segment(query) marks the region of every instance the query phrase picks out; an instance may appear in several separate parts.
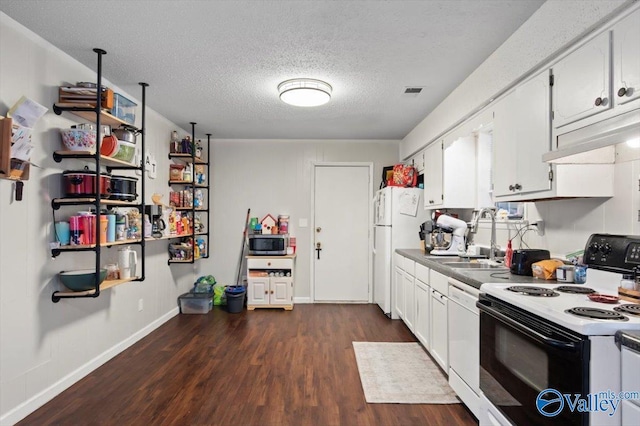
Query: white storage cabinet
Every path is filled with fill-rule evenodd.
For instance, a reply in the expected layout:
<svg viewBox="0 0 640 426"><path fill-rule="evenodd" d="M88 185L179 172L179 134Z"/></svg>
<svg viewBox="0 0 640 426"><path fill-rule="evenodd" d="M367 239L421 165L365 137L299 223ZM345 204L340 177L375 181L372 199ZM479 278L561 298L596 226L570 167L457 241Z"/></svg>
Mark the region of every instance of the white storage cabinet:
<svg viewBox="0 0 640 426"><path fill-rule="evenodd" d="M425 151L424 196L425 209L442 208L476 208L476 162L475 139L473 135L454 138L450 136L429 146Z"/></svg>
<svg viewBox="0 0 640 426"><path fill-rule="evenodd" d="M431 346L429 329L430 325L430 307L431 295L429 283L429 268L416 262L415 267L415 311L414 334L426 349L430 350Z"/></svg>
<svg viewBox="0 0 640 426"><path fill-rule="evenodd" d="M256 308L282 308L286 310L293 310L293 288L295 273L295 255L288 255L286 256L247 256L247 310L253 310Z"/></svg>
<svg viewBox="0 0 640 426"><path fill-rule="evenodd" d="M448 346L448 301L447 297L448 291L448 278L444 275L434 270L430 270L431 298L431 317L430 322L431 326L430 330L431 342L431 346L430 353L447 375L449 373Z"/></svg>
<svg viewBox="0 0 640 426"><path fill-rule="evenodd" d="M542 155L550 150L549 83L549 72L545 71L517 87L496 104L494 112L493 150L493 176L494 196L498 202L501 197L516 194L542 191L551 189L550 166L542 161Z"/></svg>

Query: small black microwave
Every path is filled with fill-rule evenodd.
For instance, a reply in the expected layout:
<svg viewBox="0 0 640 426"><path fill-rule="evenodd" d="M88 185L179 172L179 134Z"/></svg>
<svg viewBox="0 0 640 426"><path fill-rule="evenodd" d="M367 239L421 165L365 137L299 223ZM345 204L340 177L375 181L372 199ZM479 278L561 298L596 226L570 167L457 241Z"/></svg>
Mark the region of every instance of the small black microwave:
<svg viewBox="0 0 640 426"><path fill-rule="evenodd" d="M251 234L249 237L249 255L287 255L287 248L289 244L289 234Z"/></svg>

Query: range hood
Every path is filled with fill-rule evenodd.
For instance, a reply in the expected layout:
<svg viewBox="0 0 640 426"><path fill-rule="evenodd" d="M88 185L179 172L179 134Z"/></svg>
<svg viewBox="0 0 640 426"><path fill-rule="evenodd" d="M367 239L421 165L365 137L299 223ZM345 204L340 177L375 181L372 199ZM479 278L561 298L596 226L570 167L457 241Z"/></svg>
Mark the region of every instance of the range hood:
<svg viewBox="0 0 640 426"><path fill-rule="evenodd" d="M555 141L558 148L543 155L542 160L549 163L577 163L581 164L592 163L615 163L615 145L635 139L640 143L640 109L636 109L558 136Z"/></svg>

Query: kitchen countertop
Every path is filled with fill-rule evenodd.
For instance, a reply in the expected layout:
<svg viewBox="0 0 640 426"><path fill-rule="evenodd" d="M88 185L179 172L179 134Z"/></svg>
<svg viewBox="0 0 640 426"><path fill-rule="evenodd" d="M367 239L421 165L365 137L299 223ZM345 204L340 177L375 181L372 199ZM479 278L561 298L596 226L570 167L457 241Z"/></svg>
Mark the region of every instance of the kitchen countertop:
<svg viewBox="0 0 640 426"><path fill-rule="evenodd" d="M396 249L397 253L429 268L458 280L477 289L484 283L493 283L497 282L539 285L553 285L560 284L555 280L543 280L535 278L531 276L524 276L511 274L507 268L478 269L455 269L444 264L442 262L463 261L455 256L434 256L426 255L419 249Z"/></svg>
<svg viewBox="0 0 640 426"><path fill-rule="evenodd" d="M615 341L621 345L626 347L636 352L640 353L640 331L626 330L624 331L617 331L615 335Z"/></svg>

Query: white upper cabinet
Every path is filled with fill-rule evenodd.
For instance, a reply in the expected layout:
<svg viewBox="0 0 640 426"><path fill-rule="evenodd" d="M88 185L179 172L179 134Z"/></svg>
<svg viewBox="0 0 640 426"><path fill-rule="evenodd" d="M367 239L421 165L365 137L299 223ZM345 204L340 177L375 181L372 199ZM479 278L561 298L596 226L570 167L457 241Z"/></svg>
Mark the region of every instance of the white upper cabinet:
<svg viewBox="0 0 640 426"><path fill-rule="evenodd" d="M610 63L611 59L610 39L611 35L610 31L605 31L560 61L552 67L554 81L553 86L553 110L554 116L553 123L554 127L558 128L587 117L609 110L612 106L610 88Z"/></svg>
<svg viewBox="0 0 640 426"><path fill-rule="evenodd" d="M419 174L423 174L425 169L425 166L424 151L420 151L420 152L416 154L407 161L406 160L406 165L410 165L416 168L416 169Z"/></svg>
<svg viewBox="0 0 640 426"><path fill-rule="evenodd" d="M640 9L613 26L613 53L614 63L613 86L613 93L616 105L621 105L636 99L640 98Z"/></svg>
<svg viewBox="0 0 640 426"><path fill-rule="evenodd" d="M554 136L567 133L638 108L636 100L640 98L640 8L635 11L570 53L551 67L554 78L552 91ZM554 148L561 146L559 141Z"/></svg>
<svg viewBox="0 0 640 426"><path fill-rule="evenodd" d="M475 208L476 200L476 162L475 139L473 135L455 138L447 137L441 142L430 145L425 151L425 172L424 176L425 196L425 209L440 208Z"/></svg>
<svg viewBox="0 0 640 426"><path fill-rule="evenodd" d="M424 180L424 199L425 209L435 208L442 205L443 201L443 141L439 141L428 146L424 151L424 161L425 165Z"/></svg>
<svg viewBox="0 0 640 426"><path fill-rule="evenodd" d="M493 153L493 172L494 198L549 190L551 186L550 181L550 166L542 161L542 155L550 150L549 81L549 72L544 71L518 87L497 103L494 108Z"/></svg>

